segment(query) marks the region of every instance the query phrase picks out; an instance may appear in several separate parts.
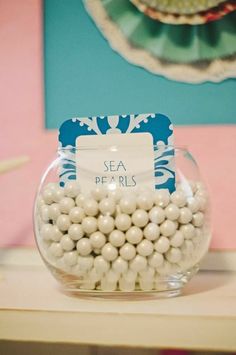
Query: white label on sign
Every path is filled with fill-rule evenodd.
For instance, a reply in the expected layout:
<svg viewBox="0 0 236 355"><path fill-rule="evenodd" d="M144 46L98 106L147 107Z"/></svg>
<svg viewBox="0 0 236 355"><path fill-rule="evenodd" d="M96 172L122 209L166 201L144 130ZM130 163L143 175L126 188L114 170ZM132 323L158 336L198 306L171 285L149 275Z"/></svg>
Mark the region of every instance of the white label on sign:
<svg viewBox="0 0 236 355"><path fill-rule="evenodd" d="M86 193L90 191L97 185L99 186L104 185L111 189L119 188L133 189L141 186L145 186L154 190L154 163L153 138L150 133L135 133L131 134L121 134L93 135L81 136L76 139L76 175L82 191Z"/></svg>

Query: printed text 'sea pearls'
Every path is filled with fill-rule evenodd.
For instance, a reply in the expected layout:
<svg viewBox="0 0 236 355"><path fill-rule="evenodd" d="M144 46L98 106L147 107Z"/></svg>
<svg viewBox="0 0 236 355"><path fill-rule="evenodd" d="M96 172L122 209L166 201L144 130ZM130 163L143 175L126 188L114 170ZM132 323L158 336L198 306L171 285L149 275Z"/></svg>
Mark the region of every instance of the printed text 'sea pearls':
<svg viewBox="0 0 236 355"><path fill-rule="evenodd" d="M168 237L172 235L176 232L176 226L174 222L170 220L166 220L161 224L160 229L162 235Z"/></svg>
<svg viewBox="0 0 236 355"><path fill-rule="evenodd" d="M118 230L125 231L126 231L130 228L131 224L131 219L129 215L125 214L121 213L123 214L118 214L116 217L115 222L115 226L116 226Z"/></svg>
<svg viewBox="0 0 236 355"><path fill-rule="evenodd" d="M126 237L127 241L131 243L132 244L137 244L141 241L143 237L143 233L141 229L140 228L136 226L132 226L126 233Z"/></svg>
<svg viewBox="0 0 236 355"><path fill-rule="evenodd" d="M134 197L130 195L129 195L122 197L119 203L120 208L122 213L131 214L136 210L136 201Z"/></svg>
<svg viewBox="0 0 236 355"><path fill-rule="evenodd" d="M169 249L170 243L168 238L163 236L164 237L160 237L155 243L154 246L156 251L160 253L165 253Z"/></svg>
<svg viewBox="0 0 236 355"><path fill-rule="evenodd" d="M149 193L141 193L137 198L137 204L138 208L146 210L146 211L151 209L153 207L153 203L154 204L152 195Z"/></svg>
<svg viewBox="0 0 236 355"><path fill-rule="evenodd" d="M103 247L104 246L106 242L106 238L103 233L99 232L101 231L97 231L93 233L90 236L90 238L91 244L93 248L99 248L99 249Z"/></svg>
<svg viewBox="0 0 236 355"><path fill-rule="evenodd" d="M120 249L120 253L121 257L125 260L130 260L134 258L136 254L136 248L132 245L129 243L125 243Z"/></svg>
<svg viewBox="0 0 236 355"><path fill-rule="evenodd" d="M170 195L168 190L164 190L164 189L162 190L156 190L154 193L154 201L157 206L165 208L168 204L170 199Z"/></svg>
<svg viewBox="0 0 236 355"><path fill-rule="evenodd" d="M84 232L82 228L81 224L73 224L69 227L68 234L70 235L71 239L75 240L79 240L80 239L84 236Z"/></svg>
<svg viewBox="0 0 236 355"><path fill-rule="evenodd" d="M100 216L98 219L98 228L101 232L106 234L111 232L114 228L114 219L110 216Z"/></svg>
<svg viewBox="0 0 236 355"><path fill-rule="evenodd" d="M121 231L116 229L111 232L109 236L109 240L112 245L116 247L121 247L125 242L125 234Z"/></svg>
<svg viewBox="0 0 236 355"><path fill-rule="evenodd" d="M144 256L138 255L136 255L133 260L130 261L129 266L131 270L138 272L145 269L147 265L147 260Z"/></svg>
<svg viewBox="0 0 236 355"><path fill-rule="evenodd" d="M79 194L80 190L80 189L79 185L77 181L68 181L65 185L64 189L65 193L65 195L69 197L74 198Z"/></svg>
<svg viewBox="0 0 236 355"><path fill-rule="evenodd" d="M150 221L157 224L161 224L165 219L165 214L164 210L160 207L156 207L156 206L152 208L149 212L149 217Z"/></svg>
<svg viewBox="0 0 236 355"><path fill-rule="evenodd" d="M68 215L60 215L57 220L56 223L58 227L61 231L67 231L69 228L71 224L70 219Z"/></svg>
<svg viewBox="0 0 236 355"><path fill-rule="evenodd" d="M83 219L85 216L84 210L80 207L75 207L71 209L69 213L69 216L72 223L81 223Z"/></svg>
<svg viewBox="0 0 236 355"><path fill-rule="evenodd" d="M84 201L83 206L84 211L87 216L89 216L93 217L97 215L98 213L98 204L96 200L88 198L87 197Z"/></svg>
<svg viewBox="0 0 236 355"><path fill-rule="evenodd" d="M178 219L180 223L185 224L189 223L192 219L192 213L189 208L185 207L184 207L180 209L180 214L179 219Z"/></svg>
<svg viewBox="0 0 236 355"><path fill-rule="evenodd" d="M178 207L175 204L171 203L165 208L165 214L167 218L168 219L173 221L178 219L180 215L180 211Z"/></svg>
<svg viewBox="0 0 236 355"><path fill-rule="evenodd" d="M155 252L148 257L148 261L149 265L155 268L156 268L162 265L164 260L164 259L163 255L157 252Z"/></svg>
<svg viewBox="0 0 236 355"><path fill-rule="evenodd" d="M63 235L60 241L61 247L66 251L70 251L74 249L75 245L73 241L68 234L64 234L66 235Z"/></svg>
<svg viewBox="0 0 236 355"><path fill-rule="evenodd" d="M102 214L107 215L105 214L112 215L113 215L116 209L116 207L115 200L111 198L104 198L106 199L102 199L99 204L99 209Z"/></svg>
<svg viewBox="0 0 236 355"><path fill-rule="evenodd" d="M183 244L184 240L184 236L182 232L180 231L176 231L174 235L170 238L170 242L171 246L175 247L179 247Z"/></svg>
<svg viewBox="0 0 236 355"><path fill-rule="evenodd" d="M116 272L121 273L125 273L123 272L127 271L128 267L128 262L121 257L119 256L114 262L113 260L112 267Z"/></svg>
<svg viewBox="0 0 236 355"><path fill-rule="evenodd" d="M77 243L76 247L78 251L79 254L83 256L86 256L90 254L92 250L90 239L86 238L81 238L83 239L80 239Z"/></svg>
<svg viewBox="0 0 236 355"><path fill-rule="evenodd" d="M101 201L102 199L106 197L107 193L107 189L106 191L105 187L98 187L98 186L92 190L91 193L92 197L97 201Z"/></svg>
<svg viewBox="0 0 236 355"><path fill-rule="evenodd" d="M103 256L105 260L109 261L113 261L117 258L118 254L118 252L117 248L112 245L111 243L108 243L104 245L102 249L102 256Z"/></svg>
<svg viewBox="0 0 236 355"><path fill-rule="evenodd" d="M82 227L85 233L90 234L96 231L97 229L97 219L94 217L85 217L82 222Z"/></svg>
<svg viewBox="0 0 236 355"><path fill-rule="evenodd" d="M137 209L132 215L132 220L133 224L137 226L138 227L144 227L148 222L148 213L145 211L141 209Z"/></svg>
<svg viewBox="0 0 236 355"><path fill-rule="evenodd" d="M75 206L75 203L73 199L69 197L65 197L61 200L60 200L59 204L61 212L64 213L69 214L70 210Z"/></svg>
<svg viewBox="0 0 236 355"><path fill-rule="evenodd" d="M154 223L149 223L149 225L148 223L144 229L144 231L143 233L146 239L153 241L157 239L158 239L158 238L160 234L160 229L158 225Z"/></svg>
<svg viewBox="0 0 236 355"><path fill-rule="evenodd" d="M148 256L152 254L154 247L152 242L148 240L145 239L141 241L137 246L137 252L140 254L138 255L144 256Z"/></svg>

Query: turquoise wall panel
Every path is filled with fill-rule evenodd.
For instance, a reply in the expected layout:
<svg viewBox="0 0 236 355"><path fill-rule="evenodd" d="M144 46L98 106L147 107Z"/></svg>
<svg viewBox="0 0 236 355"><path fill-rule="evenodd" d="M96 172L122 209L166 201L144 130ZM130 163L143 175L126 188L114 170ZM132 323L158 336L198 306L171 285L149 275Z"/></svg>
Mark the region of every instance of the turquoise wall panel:
<svg viewBox="0 0 236 355"><path fill-rule="evenodd" d="M58 128L63 120L76 116L100 115L145 112L161 112L170 116L175 124L223 124L236 123L235 95L236 91L236 79L230 79L218 84L208 83L193 85L170 81L162 77L154 75L141 68L132 65L127 62L118 54L112 50L84 9L82 0L44 0L44 51L45 73L45 126L50 129Z"/></svg>

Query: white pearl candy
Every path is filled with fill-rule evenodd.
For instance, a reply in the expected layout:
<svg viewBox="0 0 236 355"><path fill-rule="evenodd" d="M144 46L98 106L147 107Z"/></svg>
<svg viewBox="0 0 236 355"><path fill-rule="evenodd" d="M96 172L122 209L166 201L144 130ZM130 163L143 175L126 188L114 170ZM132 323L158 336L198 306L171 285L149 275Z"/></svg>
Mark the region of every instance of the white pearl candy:
<svg viewBox="0 0 236 355"><path fill-rule="evenodd" d="M57 185L57 189L56 187L52 192L53 201L57 203L61 202L60 201L64 196L64 189L58 186Z"/></svg>
<svg viewBox="0 0 236 355"><path fill-rule="evenodd" d="M110 216L100 216L98 219L98 228L102 233L107 234L111 232L114 228L114 219Z"/></svg>
<svg viewBox="0 0 236 355"><path fill-rule="evenodd" d="M164 210L160 207L156 207L156 206L152 208L149 212L149 217L150 221L157 224L161 224L165 219L165 214Z"/></svg>
<svg viewBox="0 0 236 355"><path fill-rule="evenodd" d="M100 256L95 257L94 262L94 266L97 272L100 273L104 273L108 271L110 267L110 263L106 260L102 257L104 256L98 255Z"/></svg>
<svg viewBox="0 0 236 355"><path fill-rule="evenodd" d="M71 224L70 220L68 215L60 215L57 219L56 224L58 228L62 231L67 231L69 228Z"/></svg>
<svg viewBox="0 0 236 355"><path fill-rule="evenodd" d="M56 242L60 241L63 235L63 234L59 229L57 226L58 225L53 225L51 231L51 239Z"/></svg>
<svg viewBox="0 0 236 355"><path fill-rule="evenodd" d="M157 252L161 253L165 253L169 249L170 245L169 239L166 237L163 236L161 237L155 242L154 247Z"/></svg>
<svg viewBox="0 0 236 355"><path fill-rule="evenodd" d="M107 215L113 215L116 209L116 207L115 200L111 198L104 198L106 199L102 199L99 204L99 209L102 214Z"/></svg>
<svg viewBox="0 0 236 355"><path fill-rule="evenodd" d="M201 227L204 223L204 214L201 212L197 212L197 213L193 215L193 219L192 223L193 221L194 226L199 227Z"/></svg>
<svg viewBox="0 0 236 355"><path fill-rule="evenodd" d="M172 236L176 231L176 225L173 221L169 220L165 220L161 225L160 228L161 234L166 237Z"/></svg>
<svg viewBox="0 0 236 355"><path fill-rule="evenodd" d="M177 263L181 260L182 256L182 254L180 250L180 249L172 247L165 255L168 261L172 263Z"/></svg>
<svg viewBox="0 0 236 355"><path fill-rule="evenodd" d="M72 223L81 223L82 221L85 216L84 210L80 207L74 207L70 210L69 215L70 219Z"/></svg>
<svg viewBox="0 0 236 355"><path fill-rule="evenodd" d="M63 250L68 251L70 251L74 249L75 245L75 243L73 242L68 234L64 234L66 235L63 235L60 241L60 244L63 249Z"/></svg>
<svg viewBox="0 0 236 355"><path fill-rule="evenodd" d="M157 252L155 252L149 256L148 259L148 263L151 267L156 268L162 265L164 261L164 258L162 254Z"/></svg>
<svg viewBox="0 0 236 355"><path fill-rule="evenodd" d="M131 217L129 215L125 214L122 213L122 214L117 215L115 221L115 225L117 229L122 231L126 231L130 228L131 224Z"/></svg>
<svg viewBox="0 0 236 355"><path fill-rule="evenodd" d="M102 276L102 274L98 272L97 271L95 268L92 268L88 275L88 278L90 281L95 283L101 280Z"/></svg>
<svg viewBox="0 0 236 355"><path fill-rule="evenodd" d="M101 289L104 291L108 292L115 291L117 287L117 282L113 281L109 281L108 282L107 277L103 277L101 280Z"/></svg>
<svg viewBox="0 0 236 355"><path fill-rule="evenodd" d="M42 226L40 230L40 234L43 239L47 241L48 241L52 239L53 227L51 224L46 224L42 225Z"/></svg>
<svg viewBox="0 0 236 355"><path fill-rule="evenodd" d="M86 238L83 238L79 240L76 245L77 250L79 254L79 255L84 256L86 256L90 254L92 250L90 239Z"/></svg>
<svg viewBox="0 0 236 355"><path fill-rule="evenodd" d="M41 217L43 222L47 223L49 221L50 217L49 218L50 212L50 206L46 205L44 205L40 207L40 217Z"/></svg>
<svg viewBox="0 0 236 355"><path fill-rule="evenodd" d="M125 235L122 231L115 229L117 230L113 230L110 234L109 237L109 241L113 246L117 247L121 247L125 242Z"/></svg>
<svg viewBox="0 0 236 355"><path fill-rule="evenodd" d="M121 257L119 256L114 262L113 260L112 267L117 273L123 273L127 271L128 269L128 262Z"/></svg>
<svg viewBox="0 0 236 355"><path fill-rule="evenodd" d="M86 272L92 269L92 268L94 264L94 260L93 256L83 256L79 255L78 258L78 262L77 260L78 266L80 269L81 270Z"/></svg>
<svg viewBox="0 0 236 355"><path fill-rule="evenodd" d="M193 225L191 224L185 224L180 227L180 231L182 232L185 239L192 239L195 235L195 229Z"/></svg>
<svg viewBox="0 0 236 355"><path fill-rule="evenodd" d="M69 266L73 266L76 265L78 258L78 253L75 251L69 251L64 254L64 260L65 264Z"/></svg>
<svg viewBox="0 0 236 355"><path fill-rule="evenodd" d="M179 207L184 207L187 202L186 196L184 192L180 190L178 191L174 191L171 195L171 199L172 203Z"/></svg>
<svg viewBox="0 0 236 355"><path fill-rule="evenodd" d="M65 184L64 189L65 195L69 197L74 198L79 194L80 190L80 189L79 185L77 181L69 181Z"/></svg>
<svg viewBox="0 0 236 355"><path fill-rule="evenodd" d="M128 214L132 214L136 209L136 200L132 195L129 195L122 197L119 203L120 209L122 213Z"/></svg>
<svg viewBox="0 0 236 355"><path fill-rule="evenodd" d="M107 194L107 189L106 191L105 187L101 186L96 186L91 192L92 197L97 201L99 202L100 201L104 198L105 198Z"/></svg>
<svg viewBox="0 0 236 355"><path fill-rule="evenodd" d="M102 248L105 244L106 242L106 238L104 234L99 231L97 231L95 232L90 235L90 239L92 247L94 248L98 248L98 249Z"/></svg>
<svg viewBox="0 0 236 355"><path fill-rule="evenodd" d="M129 243L133 244L137 244L141 241L143 237L143 233L141 229L140 228L136 226L132 226L131 229L130 227L126 233L126 238Z"/></svg>
<svg viewBox="0 0 236 355"><path fill-rule="evenodd" d="M130 269L137 272L141 271L145 269L147 265L147 260L144 256L138 255L136 255L133 260L130 261L129 265Z"/></svg>
<svg viewBox="0 0 236 355"><path fill-rule="evenodd" d="M137 275L138 274L131 270L128 270L127 272L123 274L119 281L119 289L122 291L129 291L129 292L134 290L135 288L135 283Z"/></svg>
<svg viewBox="0 0 236 355"><path fill-rule="evenodd" d="M154 280L152 278L148 279L146 279L140 278L139 281L140 289L143 291L151 291L153 289L154 285Z"/></svg>
<svg viewBox="0 0 236 355"><path fill-rule="evenodd" d="M132 219L133 224L137 226L138 227L144 227L148 222L148 213L145 211L141 209L137 209L132 215L131 219Z"/></svg>
<svg viewBox="0 0 236 355"><path fill-rule="evenodd" d="M151 240L149 241L153 241L157 239L159 239L158 238L160 234L160 230L159 226L155 223L148 223L144 229L143 233L146 239Z"/></svg>
<svg viewBox="0 0 236 355"><path fill-rule="evenodd" d="M59 204L55 203L54 203L50 205L49 208L49 218L54 221L59 217L61 213Z"/></svg>
<svg viewBox="0 0 236 355"><path fill-rule="evenodd" d="M77 206L79 207L83 207L84 202L86 198L86 196L80 193L76 198L76 199L75 201Z"/></svg>
<svg viewBox="0 0 236 355"><path fill-rule="evenodd" d="M178 230L177 230L174 235L170 238L170 245L174 247L179 247L183 244L184 240L184 236L182 232Z"/></svg>
<svg viewBox="0 0 236 355"><path fill-rule="evenodd" d="M188 201L187 205L190 210L192 213L196 213L200 208L200 203L199 199L192 197L193 198L189 198Z"/></svg>
<svg viewBox="0 0 236 355"><path fill-rule="evenodd" d="M50 245L49 250L49 252L55 257L61 257L63 254L63 250L60 244L61 243L54 242Z"/></svg>
<svg viewBox="0 0 236 355"><path fill-rule="evenodd" d="M111 198L117 203L119 202L122 196L122 194L121 189L115 188L117 189L111 190L108 192L108 197Z"/></svg>
<svg viewBox="0 0 236 355"><path fill-rule="evenodd" d="M117 248L112 245L111 243L108 243L104 245L101 252L104 259L108 261L113 261L117 258L118 254L118 252Z"/></svg>
<svg viewBox="0 0 236 355"><path fill-rule="evenodd" d="M178 221L183 224L185 224L189 223L192 219L192 213L189 208L185 207L184 207L180 209L180 215Z"/></svg>
<svg viewBox="0 0 236 355"><path fill-rule="evenodd" d="M96 200L92 199L85 199L83 204L83 208L86 215L89 216L93 217L97 215L98 213L98 204Z"/></svg>
<svg viewBox="0 0 236 355"><path fill-rule="evenodd" d="M69 214L70 210L75 206L75 203L73 199L69 197L64 197L64 198L60 200L59 204L61 212L67 214Z"/></svg>
<svg viewBox="0 0 236 355"><path fill-rule="evenodd" d="M134 258L136 254L136 249L133 245L129 243L125 243L120 249L120 254L123 259L128 261Z"/></svg>
<svg viewBox="0 0 236 355"><path fill-rule="evenodd" d="M153 243L150 241L146 239L142 240L137 246L137 253L138 251L139 255L144 256L148 256L152 254L154 247Z"/></svg>
<svg viewBox="0 0 236 355"><path fill-rule="evenodd" d="M42 194L44 202L49 205L54 202L53 199L53 193L50 189L46 188L43 192L43 194Z"/></svg>
<svg viewBox="0 0 236 355"><path fill-rule="evenodd" d="M170 200L170 194L168 190L164 189L159 189L161 190L156 190L154 194L154 201L156 205L163 208L167 206Z"/></svg>
<svg viewBox="0 0 236 355"><path fill-rule="evenodd" d="M84 236L84 232L82 228L81 224L73 224L69 227L68 234L70 235L71 239L75 240L76 241L80 239Z"/></svg>
<svg viewBox="0 0 236 355"><path fill-rule="evenodd" d="M82 222L82 224L81 224L83 229L85 233L90 234L91 234L97 230L97 219L94 217L85 217Z"/></svg>
<svg viewBox="0 0 236 355"><path fill-rule="evenodd" d="M178 219L180 215L180 211L178 207L175 204L171 203L165 208L165 214L167 218L168 219L173 221Z"/></svg>
<svg viewBox="0 0 236 355"><path fill-rule="evenodd" d="M152 195L149 193L141 193L137 198L137 206L141 209L143 209L147 211L151 209L153 207L153 203L154 204Z"/></svg>

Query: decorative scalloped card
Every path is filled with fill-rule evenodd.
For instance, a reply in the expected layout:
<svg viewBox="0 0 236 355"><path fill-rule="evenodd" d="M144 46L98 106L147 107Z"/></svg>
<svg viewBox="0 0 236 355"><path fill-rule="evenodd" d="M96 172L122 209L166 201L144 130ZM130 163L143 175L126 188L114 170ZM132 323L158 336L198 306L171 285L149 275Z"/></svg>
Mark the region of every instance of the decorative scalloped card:
<svg viewBox="0 0 236 355"><path fill-rule="evenodd" d="M69 119L62 124L59 130L59 147L62 160L60 175L60 182L62 187L68 179L78 179L80 183L82 190L86 192L91 189L94 184L99 185L103 184L111 188L119 187L126 188L135 188L142 185L148 186L153 189L168 189L171 193L175 188L175 175L173 141L173 127L171 121L166 115L150 113L148 114L138 114L107 116L83 117Z"/></svg>

